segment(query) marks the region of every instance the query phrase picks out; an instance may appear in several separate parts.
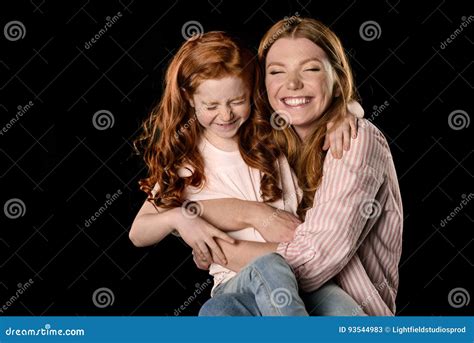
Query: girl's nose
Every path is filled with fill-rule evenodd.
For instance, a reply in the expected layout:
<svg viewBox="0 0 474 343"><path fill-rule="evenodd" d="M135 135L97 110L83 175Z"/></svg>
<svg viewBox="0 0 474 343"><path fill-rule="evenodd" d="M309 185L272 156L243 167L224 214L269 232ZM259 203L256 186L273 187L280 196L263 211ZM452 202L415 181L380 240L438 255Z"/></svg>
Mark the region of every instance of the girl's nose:
<svg viewBox="0 0 474 343"><path fill-rule="evenodd" d="M223 121L227 122L231 121L234 117L234 114L232 110L231 106L225 106L225 107L221 116Z"/></svg>

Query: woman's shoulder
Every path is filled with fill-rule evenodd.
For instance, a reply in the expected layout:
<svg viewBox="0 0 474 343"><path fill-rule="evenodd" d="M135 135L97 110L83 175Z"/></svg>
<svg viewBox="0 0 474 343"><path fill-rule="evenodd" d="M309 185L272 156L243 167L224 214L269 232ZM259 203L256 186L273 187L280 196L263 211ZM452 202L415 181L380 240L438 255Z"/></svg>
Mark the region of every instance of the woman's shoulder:
<svg viewBox="0 0 474 343"><path fill-rule="evenodd" d="M379 165L380 162L388 157L391 157L389 146L385 137L379 128L378 128L372 123L366 119L358 119L358 128L357 137L351 141L350 150L344 152L341 162L354 168L362 167L369 165L374 166ZM327 154L326 159L328 162L332 161L339 161L332 158L331 154Z"/></svg>

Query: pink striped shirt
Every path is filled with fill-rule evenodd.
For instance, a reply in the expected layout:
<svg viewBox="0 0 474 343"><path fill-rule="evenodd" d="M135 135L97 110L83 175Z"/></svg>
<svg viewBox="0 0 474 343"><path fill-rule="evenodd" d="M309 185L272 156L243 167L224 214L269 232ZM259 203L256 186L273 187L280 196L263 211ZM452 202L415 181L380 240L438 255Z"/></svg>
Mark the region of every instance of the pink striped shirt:
<svg viewBox="0 0 474 343"><path fill-rule="evenodd" d="M315 194L314 207L307 212L305 222L297 228L294 240L288 243L280 243L277 250L292 266L303 290L309 292L317 289L333 277L339 284L359 305L358 311L354 311L354 316L363 312L369 315L395 315L395 302L399 281L398 267L402 245L402 228L403 222L402 203L395 168L388 144L382 133L368 121L362 118L359 122L358 138L352 141L351 149L340 160L334 159L329 152L324 161L322 182Z"/></svg>

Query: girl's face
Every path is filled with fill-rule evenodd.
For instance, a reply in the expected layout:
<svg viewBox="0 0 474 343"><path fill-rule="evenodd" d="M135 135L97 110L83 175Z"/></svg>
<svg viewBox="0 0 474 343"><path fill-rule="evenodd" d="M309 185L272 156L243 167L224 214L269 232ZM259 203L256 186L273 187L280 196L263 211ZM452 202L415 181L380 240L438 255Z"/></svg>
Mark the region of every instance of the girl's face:
<svg viewBox="0 0 474 343"><path fill-rule="evenodd" d="M251 112L250 99L250 91L248 86L241 78L233 76L229 76L219 79L212 79L203 81L197 88L193 95L189 100L191 106L195 109L197 118L199 122L204 128L204 133L207 139L216 146L224 150L235 150L237 139L237 134L240 127L248 118Z"/></svg>
<svg viewBox="0 0 474 343"><path fill-rule="evenodd" d="M304 38L280 38L270 47L266 59L265 83L270 104L274 110L287 116L300 138L304 139L317 119L322 115L330 103L333 96L334 75L332 67L325 52L317 45L308 39Z"/></svg>

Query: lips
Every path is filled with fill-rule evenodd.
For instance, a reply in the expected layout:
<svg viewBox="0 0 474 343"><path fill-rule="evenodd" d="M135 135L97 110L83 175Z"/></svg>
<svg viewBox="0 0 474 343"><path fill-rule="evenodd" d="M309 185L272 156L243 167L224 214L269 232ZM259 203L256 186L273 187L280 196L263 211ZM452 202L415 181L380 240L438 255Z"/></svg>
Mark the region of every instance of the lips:
<svg viewBox="0 0 474 343"><path fill-rule="evenodd" d="M223 130L230 130L234 128L236 123L238 122L238 119L236 119L231 122L225 123L214 123L214 125L216 125L218 129Z"/></svg>
<svg viewBox="0 0 474 343"><path fill-rule="evenodd" d="M312 98L313 97L306 96L302 96L300 97L285 97L280 100L287 106L292 107L301 107L311 102Z"/></svg>

